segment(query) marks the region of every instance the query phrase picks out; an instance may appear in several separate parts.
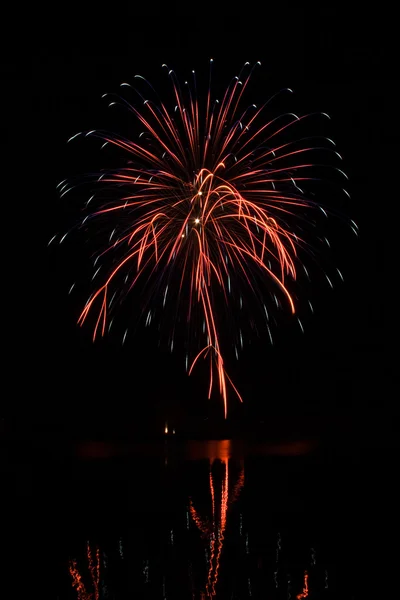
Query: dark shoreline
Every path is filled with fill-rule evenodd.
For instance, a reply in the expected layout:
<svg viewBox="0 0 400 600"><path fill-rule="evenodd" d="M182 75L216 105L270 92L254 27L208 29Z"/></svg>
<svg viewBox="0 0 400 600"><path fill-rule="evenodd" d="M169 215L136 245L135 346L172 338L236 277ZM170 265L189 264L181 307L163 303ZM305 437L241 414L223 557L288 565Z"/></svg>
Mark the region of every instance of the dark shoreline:
<svg viewBox="0 0 400 600"><path fill-rule="evenodd" d="M276 416L261 420L248 420L241 422L222 422L210 424L205 421L188 422L175 430L176 434L165 435L160 427L156 433L151 427L140 428L137 424L124 421L97 422L63 423L7 420L3 419L0 434L0 445L11 453L23 454L27 452L51 454L75 454L77 448L84 449L82 454L111 456L149 451L153 454L168 453L179 453L190 443L199 444L229 440L233 452L242 452L241 448L251 453L259 446L266 454L297 454L331 451L342 454L377 448L392 450L399 448L399 437L397 431L398 418L393 415L377 418L373 415L364 416Z"/></svg>

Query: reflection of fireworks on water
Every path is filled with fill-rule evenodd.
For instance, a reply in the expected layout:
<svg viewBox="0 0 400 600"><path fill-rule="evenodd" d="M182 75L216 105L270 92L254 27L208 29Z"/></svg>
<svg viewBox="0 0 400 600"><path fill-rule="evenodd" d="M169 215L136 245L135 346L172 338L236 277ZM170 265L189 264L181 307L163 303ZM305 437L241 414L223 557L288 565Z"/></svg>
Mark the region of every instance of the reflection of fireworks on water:
<svg viewBox="0 0 400 600"><path fill-rule="evenodd" d="M221 555L223 547L224 538L227 521L227 513L229 504L233 503L237 499L244 484L244 468L242 467L236 482L230 494L229 491L229 472L228 470L229 458L221 458L220 461L223 467L223 474L221 482L221 490L218 499L216 491L216 483L212 468L214 464L210 462L209 483L209 487L211 499L212 517L210 522L201 518L191 500L189 508L192 519L204 537L208 539L210 544L209 551L209 567L206 588L207 597L213 597L215 594L215 589L218 579Z"/></svg>
<svg viewBox="0 0 400 600"><path fill-rule="evenodd" d="M237 358L248 333L246 327L257 333L256 315L261 316L271 341L267 295L280 307L279 292L292 314L296 311L292 289L301 260L299 250L309 250L308 239L317 225L308 215L311 209L327 214L313 199L325 172L344 174L330 159L316 166L313 154L340 159L330 138L302 134L303 123L313 115L298 116L289 112L262 119L269 101L262 105L243 106L243 98L254 68L248 62L228 86L220 102L211 98L211 60L210 83L204 105L199 102L195 73L182 87L172 69L168 71L172 84L175 109L169 110L149 82L139 75L135 76L137 88L125 83L120 84L138 99L141 108L118 96L110 100L110 106L123 106L132 114L143 129L137 141L97 130L76 134L73 138L90 136L125 153L128 160L124 166L85 178L79 183L96 184L85 206L89 211L80 225L85 231L91 221L96 222L96 233L107 234L105 247L95 256L93 280L103 276L102 282L90 296L79 318L81 326L96 311L93 338L104 335L119 304L134 287L141 284L141 312L147 327L161 310L168 325L168 341L171 352L182 328L187 338L186 363L189 374L200 358L209 358L209 397L216 381L227 413L227 389L230 385L242 400L225 368L221 331L232 336L229 344ZM64 181L59 186L61 197L76 186L74 182Z"/></svg>
<svg viewBox="0 0 400 600"><path fill-rule="evenodd" d="M82 551L76 547L77 557L70 561L69 570L76 600L99 600L103 598L136 596L141 597L183 597L182 592L186 589L190 598L239 597L282 597L303 600L331 587L325 566L324 547L318 549L319 541L308 534L309 519L300 514L301 529L277 531L275 521L271 521L263 497L254 503L255 496L242 496L245 482L245 459L236 455L230 440L209 441L201 447L202 454L193 478L194 486L185 503L175 502L182 495L173 496L173 502L158 502L159 494L155 495L159 511L137 511L133 522L125 523L126 536L97 538L96 543L88 542ZM246 477L250 490L252 479L268 479L264 470L257 468ZM276 543L270 545L271 531L276 535ZM209 467L204 470L205 450ZM172 482L177 474L171 470ZM169 541L160 545L160 538ZM143 506L149 504L145 497ZM177 504L182 508L176 513ZM271 490L275 487L271 479Z"/></svg>
<svg viewBox="0 0 400 600"><path fill-rule="evenodd" d="M308 575L307 571L305 571L304 576L304 580L303 589L301 593L296 596L297 600L302 600L308 597L308 591L309 593L308 584Z"/></svg>
<svg viewBox="0 0 400 600"><path fill-rule="evenodd" d="M92 581L93 592L88 592L81 574L78 569L76 560L71 560L69 569L72 580L72 586L76 589L78 600L99 600L100 561L100 552L98 547L96 550L96 555L94 560L92 551L89 542L87 544L87 551L88 567Z"/></svg>

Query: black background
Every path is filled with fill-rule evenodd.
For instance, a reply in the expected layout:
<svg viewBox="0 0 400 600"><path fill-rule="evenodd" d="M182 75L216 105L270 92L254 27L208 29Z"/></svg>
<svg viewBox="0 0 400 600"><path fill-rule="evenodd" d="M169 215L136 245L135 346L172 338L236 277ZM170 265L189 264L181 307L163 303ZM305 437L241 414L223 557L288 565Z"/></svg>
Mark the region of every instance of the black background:
<svg viewBox="0 0 400 600"><path fill-rule="evenodd" d="M342 9L332 4L312 9L252 2L234 9L228 3L168 5L153 3L147 5L78 7L62 4L3 12L1 66L2 102L1 135L3 144L2 201L3 262L2 267L2 354L5 371L1 408L1 432L10 430L17 436L30 430L36 443L44 430L59 438L61 433L106 434L160 432L167 416L179 432L203 432L217 436L224 435L221 402L205 400L206 382L200 374L187 378L181 356L162 351L141 336L121 349L110 340L93 346L89 330L76 327L80 304L67 295L79 255L70 245L58 256L46 243L72 216L60 205L55 186L78 166L85 166L85 150L75 157L64 142L77 131L110 125L110 115L99 97L139 71L158 83L164 61L183 76L190 68L207 71L210 56L225 83L245 61L262 61L268 95L285 85L291 87L305 110L322 110L332 115L331 130L348 174L351 199L345 211L360 227L360 239L345 238L334 256L344 275L344 284L322 294L316 281L315 295L320 299L314 318L307 320L305 335L287 328L275 332L275 347L250 346L233 375L245 399L244 407L231 406L229 434L290 431L307 435L303 427L332 432L334 443L342 444L344 432L356 451L337 462L337 477L320 476L329 460L302 481L296 464L298 488L294 496L292 476L278 463L278 476L287 481L286 502L298 497L310 503L310 514L322 513L321 488L332 506L326 520L339 539L348 525L355 542L344 547L346 570L368 591L359 597L380 597L385 582L393 594L396 572L389 564L397 520L395 487L397 463L395 453L387 450L397 444L398 412L394 325L397 310L396 267L397 151L396 111L398 107L395 15L381 6ZM47 444L47 454L32 452L32 444L10 444L7 456L13 480L5 485L14 512L5 511L6 525L19 549L6 555L21 557L21 547L34 549L25 561L18 560L18 578L7 578L13 587L38 581L38 572L56 578L54 544L62 546L75 514L69 507L85 499L90 515L94 507L113 498L112 519L121 516L120 496L128 502L111 463L109 484L90 483L86 494L88 473L76 471L69 463L61 469L56 444ZM256 471L256 497L269 519L264 503L265 483ZM274 498L278 488L268 476L267 494ZM105 520L99 509L93 513L99 528ZM254 80L255 95L264 96L263 86ZM137 495L135 469L129 464L133 477L133 495ZM365 446L379 446L383 451L366 452ZM31 565L35 577L26 576Z"/></svg>
<svg viewBox="0 0 400 600"><path fill-rule="evenodd" d="M111 339L92 346L89 329L75 326L81 305L67 296L78 254L70 246L71 262L46 247L49 240L71 218L59 202L55 185L84 163L85 149L77 158L64 142L77 131L110 125L110 114L99 96L140 72L156 83L162 80L161 63L169 64L184 78L189 69L207 72L209 57L214 57L216 74L227 83L244 62L261 60L263 76L253 83L255 96L270 95L285 85L295 90L296 100L306 111L321 110L331 114L331 131L350 179L348 187L351 197L345 212L360 225L360 239L345 237L336 257L346 282L327 294L314 289L319 301L315 317L308 320L304 337L288 328L275 332L276 345L271 350L262 340L249 347L234 375L245 400L244 408L232 403L230 418L240 424L244 417L257 420L273 415L346 415L373 436L394 427L397 406L390 334L397 303L394 290L395 254L390 227L396 211L396 89L393 15L364 8L362 12L341 10L333 5L309 9L252 4L234 9L228 5L158 5L154 3L117 9L110 6L83 11L67 6L51 9L35 9L22 20L17 15L9 16L10 31L3 37L2 79L6 109L3 113L3 142L17 172L15 179L5 176L7 217L3 223L7 241L4 262L11 272L3 281L6 304L3 319L11 333L6 352L11 376L3 411L17 422L79 424L102 422L157 429L168 415L181 425L208 417L222 419L221 404L206 399L207 382L199 374L187 379L181 355L171 355L142 336L120 348Z"/></svg>

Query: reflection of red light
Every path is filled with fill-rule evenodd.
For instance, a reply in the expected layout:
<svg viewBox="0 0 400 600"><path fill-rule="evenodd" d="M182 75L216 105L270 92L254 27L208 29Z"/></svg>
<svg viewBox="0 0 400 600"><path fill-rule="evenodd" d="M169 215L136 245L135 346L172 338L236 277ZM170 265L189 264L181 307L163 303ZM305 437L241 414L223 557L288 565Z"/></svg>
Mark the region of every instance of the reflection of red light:
<svg viewBox="0 0 400 600"><path fill-rule="evenodd" d="M220 559L224 537L224 533L226 526L226 516L228 505L229 482L228 473L228 459L226 458L221 461L224 466L225 476L222 483L221 497L218 514L216 514L215 499L214 482L210 468L210 487L212 499L212 514L213 530L214 534L211 541L211 552L207 586L206 590L209 596L215 595L215 586L217 582L220 564Z"/></svg>
<svg viewBox="0 0 400 600"><path fill-rule="evenodd" d="M298 599L296 600L300 600L308 597L308 575L307 571L305 571L304 576L304 580L303 589L302 593L298 594L296 598Z"/></svg>
<svg viewBox="0 0 400 600"><path fill-rule="evenodd" d="M100 561L99 548L97 548L96 553L96 560L97 564L95 568L93 561L92 555L90 547L88 542L87 546L87 550L89 567L91 574L94 588L95 592L95 600L99 600L99 585L100 565Z"/></svg>
<svg viewBox="0 0 400 600"><path fill-rule="evenodd" d="M201 597L211 597L215 596L215 589L218 579L220 564L220 559L222 551L227 520L228 505L236 500L244 483L244 469L242 468L229 499L229 473L228 466L230 446L230 440L226 440L219 442L211 442L214 446L212 449L213 458L210 458L209 487L211 499L211 507L212 517L210 525L207 519L201 519L201 518L191 502L189 508L191 516L196 525L203 535L206 535L210 541L210 551L209 568L206 587L206 595ZM223 469L220 498L219 499L216 487L215 475L212 469L213 463L218 460L222 465Z"/></svg>
<svg viewBox="0 0 400 600"><path fill-rule="evenodd" d="M306 440L300 440L291 442L277 443L276 444L268 443L252 446L253 452L256 452L260 454L282 456L300 456L308 454L315 450L318 444L317 440L311 439Z"/></svg>
<svg viewBox="0 0 400 600"><path fill-rule="evenodd" d="M212 463L216 459L227 459L231 457L233 449L232 446L232 441L227 439L228 440L218 440L196 441L191 441L188 447L190 458L194 460L205 458L209 459Z"/></svg>
<svg viewBox="0 0 400 600"><path fill-rule="evenodd" d="M77 564L75 560L70 562L69 570L73 581L72 582L73 587L77 589L78 600L90 600L92 594L88 594L87 592L81 576L77 568Z"/></svg>
<svg viewBox="0 0 400 600"><path fill-rule="evenodd" d="M98 547L96 550L96 566L94 563L91 549L88 541L87 548L88 567L91 574L94 590L94 594L87 591L80 573L78 569L76 560L71 560L69 569L72 579L72 586L77 589L78 600L99 600L99 591L100 569L100 552Z"/></svg>
<svg viewBox="0 0 400 600"><path fill-rule="evenodd" d="M206 525L202 523L201 519L194 507L192 502L190 500L189 510L192 518L199 530L205 535L207 535L208 531Z"/></svg>
<svg viewBox="0 0 400 600"><path fill-rule="evenodd" d="M90 459L96 459L109 458L115 454L115 448L113 445L102 442L83 442L85 443L78 444L76 448L78 456L83 458Z"/></svg>

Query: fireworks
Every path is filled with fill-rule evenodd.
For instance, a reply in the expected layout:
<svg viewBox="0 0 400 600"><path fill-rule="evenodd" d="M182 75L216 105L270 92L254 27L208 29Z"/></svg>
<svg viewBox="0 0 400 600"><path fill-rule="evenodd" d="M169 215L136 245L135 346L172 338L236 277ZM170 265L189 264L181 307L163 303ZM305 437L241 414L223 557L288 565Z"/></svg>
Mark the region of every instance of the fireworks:
<svg viewBox="0 0 400 600"><path fill-rule="evenodd" d="M80 225L107 236L106 243L95 258L93 280L102 280L84 306L78 321L81 326L94 314L93 339L105 335L119 304L133 288L139 288L142 300L141 313L146 326L156 319L168 322L168 342L172 352L176 340L185 340L187 369L190 374L200 359L209 360L208 397L216 385L222 398L226 417L229 386L243 401L224 365L225 351L233 349L237 357L247 334L242 310L247 298L257 302L270 340L269 317L266 297L271 294L277 306L282 301L290 313L295 313L295 299L292 289L301 260L299 251L308 247L306 239L309 212L326 211L316 203L314 192L303 188L324 178L315 176L315 152L330 157L327 164L319 167L346 177L333 161L340 158L329 138L303 136L303 123L313 115L270 114L271 106L280 97L277 93L263 105L245 104L244 99L253 72L261 63L251 66L247 63L228 86L220 101L213 98L211 60L209 87L203 102L199 99L195 73L181 85L174 71L163 65L170 79L173 98L171 106L159 98L153 86L141 76L135 76L133 84L121 83L125 97L104 94L110 105L127 109L129 125L133 121L141 126L135 140L97 130L75 134L71 140L89 136L100 139L103 147L116 149L123 162L122 166L103 171L78 182L92 186L86 204L87 213ZM58 185L61 197L76 186L73 181L65 181ZM255 316L246 317L254 329Z"/></svg>
<svg viewBox="0 0 400 600"><path fill-rule="evenodd" d="M222 553L227 522L228 512L229 505L236 501L244 485L244 469L242 465L231 494L229 488L229 458L225 458L218 459L223 469L223 474L221 480L221 487L220 494L216 494L216 478L212 468L217 459L210 460L209 483L212 511L212 520L202 519L193 504L192 500L190 500L189 510L193 521L197 526L203 537L208 538L209 544L209 565L206 589L207 597L211 598L215 596L215 590L218 580L220 565L220 561Z"/></svg>

